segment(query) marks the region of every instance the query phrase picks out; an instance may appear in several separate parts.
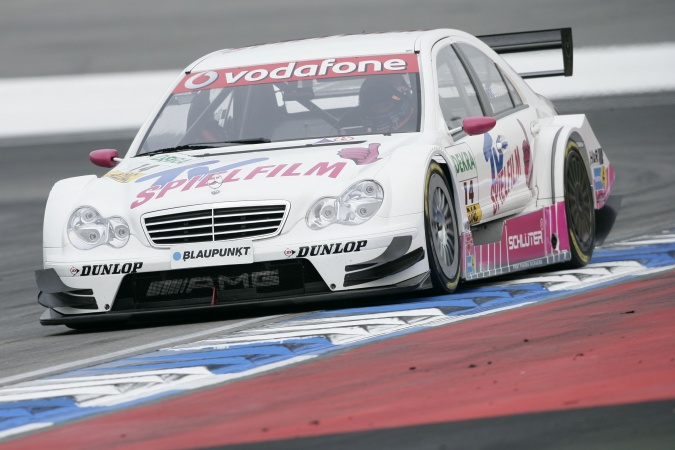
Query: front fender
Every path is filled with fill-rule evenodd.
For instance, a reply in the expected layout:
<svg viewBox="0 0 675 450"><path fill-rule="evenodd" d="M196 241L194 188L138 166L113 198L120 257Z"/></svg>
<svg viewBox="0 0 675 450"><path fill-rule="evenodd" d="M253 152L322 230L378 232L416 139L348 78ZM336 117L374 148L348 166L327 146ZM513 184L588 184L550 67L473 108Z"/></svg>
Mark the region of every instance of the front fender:
<svg viewBox="0 0 675 450"><path fill-rule="evenodd" d="M435 155L440 155L442 151L440 147L432 145L414 146L399 148L392 154L387 163L386 171L382 171L383 176L381 181L385 184L385 201L381 210L380 214L387 217L391 217L422 213L424 209L423 199L426 173L430 162Z"/></svg>

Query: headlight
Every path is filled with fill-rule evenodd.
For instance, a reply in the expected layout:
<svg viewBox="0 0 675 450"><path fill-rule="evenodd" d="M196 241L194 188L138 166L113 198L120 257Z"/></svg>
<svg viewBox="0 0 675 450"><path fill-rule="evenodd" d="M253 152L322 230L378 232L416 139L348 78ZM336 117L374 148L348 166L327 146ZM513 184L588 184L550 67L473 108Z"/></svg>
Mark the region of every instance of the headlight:
<svg viewBox="0 0 675 450"><path fill-rule="evenodd" d="M338 197L327 197L317 200L309 209L306 216L306 222L311 229L317 230L334 223L349 225L358 225L364 223L375 215L382 204L384 193L383 189L377 182L369 180L356 183L350 187Z"/></svg>
<svg viewBox="0 0 675 450"><path fill-rule="evenodd" d="M71 216L68 222L67 229L68 238L71 244L75 247L82 250L87 250L106 244L116 248L120 248L127 244L130 236L130 231L127 222L122 218L118 216L103 218L97 210L88 206L84 206L77 209Z"/></svg>

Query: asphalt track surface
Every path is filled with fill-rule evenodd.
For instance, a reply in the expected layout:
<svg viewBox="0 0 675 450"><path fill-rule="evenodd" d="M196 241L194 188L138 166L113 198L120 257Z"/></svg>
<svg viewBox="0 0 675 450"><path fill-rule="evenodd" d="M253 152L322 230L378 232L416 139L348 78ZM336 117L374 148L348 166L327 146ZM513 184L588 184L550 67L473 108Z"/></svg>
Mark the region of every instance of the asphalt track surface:
<svg viewBox="0 0 675 450"><path fill-rule="evenodd" d="M409 2L373 1L366 7L355 1L309 7L306 2L246 2L223 9L222 2L200 2L199 8L190 8L191 3L175 1L143 2L143 6L116 7L114 2L63 2L56 11L47 0L27 2L6 0L0 8L0 77L16 77L175 68L215 48L326 34L453 26L479 34L524 29L574 25L576 44L603 45L675 40L671 23L675 10L670 1L616 2L611 6L588 6L586 1L547 2L518 0L502 8L491 2L414 2L423 14L414 14ZM0 145L0 303L0 380L22 380L59 370L59 366L99 357L161 346L161 342L212 331L216 327L246 327L245 320L274 320L274 314L304 314L322 305L275 309L237 310L216 321L186 321L112 331L77 333L61 327L41 327L37 322L43 308L37 305L33 271L41 266L41 232L44 207L50 186L61 178L105 171L88 163L87 152L97 148L126 148L131 138L63 137L35 145ZM613 405L599 404L592 408L576 409L558 407L503 411L498 415L456 416L378 426L378 422L367 422L360 431L323 428L313 436L289 441L279 434L276 441L250 445L256 448L578 448L582 442L585 448L675 448L672 391L663 391L654 396L635 396ZM618 176L614 194L623 195L623 206L609 242L673 228L675 217L673 170L675 163L672 126L675 115L675 94L664 93L562 102L558 105L562 113L586 113ZM434 330L448 340L462 339L467 335L498 336L493 322L535 322L552 311L529 308L504 314ZM672 343L672 272L648 281L659 285L661 290L647 306L653 315L671 318L670 322L641 324L643 328L665 330L664 341ZM628 392L645 380L621 381L617 376L625 368L616 360L603 375ZM319 369L300 366L294 369L316 381L340 360L328 356ZM591 330L575 329L575 321L568 318L570 327L563 339L576 332L583 345L597 345L583 340L581 334L599 333L600 326L614 331L620 324L606 322ZM628 349L648 355L655 342L643 335ZM34 435L37 449L42 435L66 439L69 427ZM98 422L84 421L79 424L95 435L107 420L104 416ZM391 362L409 369L415 357L396 354ZM601 298L601 290L593 303L613 302L620 294L614 291ZM277 400L284 405L296 403L292 388L284 387L287 396ZM391 405L394 416L407 408L399 386L400 403ZM250 415L255 431L266 433L258 415ZM639 300L646 285L625 286ZM111 434L95 444L122 445ZM511 355L514 361L532 354L526 347ZM264 385L270 380L265 376L244 381ZM355 382L346 392L371 387ZM274 398L270 395L258 398L263 407ZM19 440L1 445L28 448ZM279 371L273 377L291 377L293 372ZM672 366L659 367L674 379ZM583 318L585 301L575 301ZM49 111L37 111L35 117L48 117ZM226 441L215 441L197 446L220 445ZM625 311L644 306L625 304ZM428 333L422 333L416 339L432 339ZM366 358L380 357L375 348ZM589 372L581 370L577 377L590 377ZM136 421L146 417L140 409Z"/></svg>
<svg viewBox="0 0 675 450"><path fill-rule="evenodd" d="M168 322L114 331L79 333L60 327L41 327L37 320L43 309L35 301L36 292L32 272L41 265L41 239L42 214L49 186L58 179L85 173L103 173L88 162L89 150L102 147L125 148L129 139L70 142L3 149L4 168L0 182L2 197L0 210L2 261L0 266L3 315L0 321L0 345L3 351L0 378L14 377L67 363L149 345L187 334L203 332L222 326L245 327L241 320L273 320L275 314L302 314L323 306L318 305L290 308L237 309L217 321L198 321ZM560 104L561 112L572 113L585 110L618 175L615 194L623 196L623 206L609 242L667 229L675 223L675 207L672 202L673 188L672 169L675 165L675 157L669 132L655 134L653 130L668 130L675 113L675 98L664 95L655 100L651 97L635 97L607 100L598 99ZM548 424L553 434L538 436L542 441L578 427L583 418L583 429L596 429L596 433L576 435L579 439L591 437L599 442L625 443L626 428L620 425L637 411L643 424L632 436L654 443L656 449L675 440L671 419L674 393L668 392L663 401L640 402L639 398L617 405L579 411L549 411L542 415L526 411L503 411L500 417L480 418L470 422L455 422L465 417L438 418L413 426L414 422L394 423L394 434L388 426L373 425L370 429L336 435L327 430L325 439L320 437L303 438L302 445L307 449L319 444L333 448L359 448L391 446L397 442L407 444L391 448L439 448L449 434L460 441L459 447L488 448L499 441L479 440L466 429L499 435L507 430L515 445L537 442L528 432L533 426ZM468 334L489 334L480 319L470 323ZM277 446L271 441L260 448L292 448L301 443L280 441ZM336 381L309 376L310 383L325 387ZM413 365L405 354L397 355L399 365ZM574 443L588 441L568 440L559 448L572 448ZM330 372L331 364L339 364L328 358L322 371ZM406 410L410 405L392 405L392 411ZM607 376L621 369L615 360ZM625 124L630 122L634 128L630 134L625 133ZM668 275L660 282L673 288ZM287 397L278 401L292 404L293 398ZM376 382L370 379L361 388ZM360 368L365 375L371 369ZM57 433L55 439L66 439ZM612 301L609 293L604 301ZM622 381L622 388L631 388ZM189 448L189 440L182 443ZM163 448L161 441L155 448ZM259 383L266 384L264 376Z"/></svg>

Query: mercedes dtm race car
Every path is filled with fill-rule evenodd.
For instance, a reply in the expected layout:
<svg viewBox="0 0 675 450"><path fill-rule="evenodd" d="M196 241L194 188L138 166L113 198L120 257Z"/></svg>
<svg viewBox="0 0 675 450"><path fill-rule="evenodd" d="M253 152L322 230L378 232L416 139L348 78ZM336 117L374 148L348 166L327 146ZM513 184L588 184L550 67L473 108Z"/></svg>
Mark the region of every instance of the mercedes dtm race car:
<svg viewBox="0 0 675 450"><path fill-rule="evenodd" d="M44 219L44 268L36 272L40 304L48 308L40 319L43 325L64 324L75 327L157 313L207 310L237 303L339 298L346 295L367 296L395 291L432 288L441 293L453 293L458 283L558 263L581 267L589 261L601 229L607 234L617 208L608 202L614 179L613 169L584 115L558 115L551 102L533 92L522 78L572 74L571 30L565 29L476 37L453 29L330 37L216 51L187 66L143 126L123 159L112 149L95 150L89 157L97 165L112 168L104 177L82 176L59 181L51 190ZM517 74L498 54L546 49L562 49L562 70Z"/></svg>

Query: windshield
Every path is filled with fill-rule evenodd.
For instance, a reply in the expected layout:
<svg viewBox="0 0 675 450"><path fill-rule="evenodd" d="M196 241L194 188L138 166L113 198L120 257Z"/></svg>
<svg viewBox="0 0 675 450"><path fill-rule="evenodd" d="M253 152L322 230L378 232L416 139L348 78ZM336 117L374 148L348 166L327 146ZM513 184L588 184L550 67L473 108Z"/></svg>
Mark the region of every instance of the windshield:
<svg viewBox="0 0 675 450"><path fill-rule="evenodd" d="M169 149L182 150L196 144L256 143L369 134L419 132L419 82L416 55L399 55L319 60L204 72L188 75L176 88L154 121L143 142L139 154Z"/></svg>

